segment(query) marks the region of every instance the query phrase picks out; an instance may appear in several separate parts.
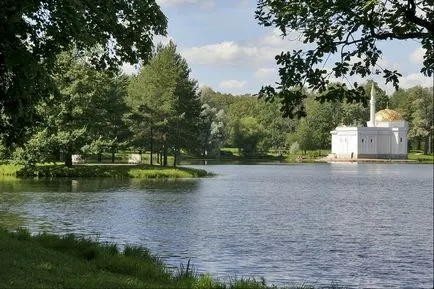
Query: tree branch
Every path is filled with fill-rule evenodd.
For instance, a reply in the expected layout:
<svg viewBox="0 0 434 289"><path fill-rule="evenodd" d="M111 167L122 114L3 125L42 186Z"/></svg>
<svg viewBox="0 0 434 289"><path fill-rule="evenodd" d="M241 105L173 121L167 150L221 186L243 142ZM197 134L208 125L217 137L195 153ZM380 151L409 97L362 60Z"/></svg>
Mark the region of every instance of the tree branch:
<svg viewBox="0 0 434 289"><path fill-rule="evenodd" d="M430 34L429 33L417 32L412 32L400 35L391 32L387 32L377 33L375 31L371 31L371 37L372 37L379 40L394 39L404 40L409 39L417 39L421 38L426 37Z"/></svg>
<svg viewBox="0 0 434 289"><path fill-rule="evenodd" d="M430 22L417 16L416 15L416 5L414 0L408 0L407 4L407 8L404 13L406 18L411 22L426 29L432 34L434 35L434 22Z"/></svg>

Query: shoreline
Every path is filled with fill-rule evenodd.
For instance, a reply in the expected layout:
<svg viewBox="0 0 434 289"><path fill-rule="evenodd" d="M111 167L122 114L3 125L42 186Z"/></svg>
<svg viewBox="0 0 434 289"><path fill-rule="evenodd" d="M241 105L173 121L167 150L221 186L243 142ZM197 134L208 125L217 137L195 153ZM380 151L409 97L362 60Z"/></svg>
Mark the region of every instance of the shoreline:
<svg viewBox="0 0 434 289"><path fill-rule="evenodd" d="M9 165L0 165L0 175L7 176L13 176L19 178L39 177L44 178L55 178L72 177L76 178L87 177L100 177L123 178L162 179L191 178L197 178L210 176L213 175L205 170L186 167L165 167L145 165L114 164L97 164L75 165L68 167L64 165L40 164L35 166Z"/></svg>
<svg viewBox="0 0 434 289"><path fill-rule="evenodd" d="M0 281L0 287L15 288L128 288L163 288L208 289L243 289L247 288L266 289L281 289L315 288L304 284L286 287L279 287L267 284L263 278L245 278L234 277L227 283L213 278L210 273L198 274L194 266L188 261L187 265L182 264L175 270L171 270L159 257L154 255L145 247L126 246L122 252L114 243L103 243L72 234L60 235L41 233L33 235L25 229L18 229L14 231L8 231L0 227ZM337 289L346 287L333 284L329 288Z"/></svg>
<svg viewBox="0 0 434 289"><path fill-rule="evenodd" d="M418 162L417 160L401 159L351 159L341 158L337 159L327 158L322 158L324 159L319 159L314 162L323 163L393 163L418 164L422 164L425 162Z"/></svg>

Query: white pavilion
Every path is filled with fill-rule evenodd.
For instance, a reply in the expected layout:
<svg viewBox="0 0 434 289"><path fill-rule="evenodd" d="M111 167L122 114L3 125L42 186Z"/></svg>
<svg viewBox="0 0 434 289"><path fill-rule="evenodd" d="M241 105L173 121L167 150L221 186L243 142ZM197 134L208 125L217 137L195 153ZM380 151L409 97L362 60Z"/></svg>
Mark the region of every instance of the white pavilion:
<svg viewBox="0 0 434 289"><path fill-rule="evenodd" d="M339 159L407 159L407 138L408 124L398 112L388 109L381 110L375 113L375 94L374 87L372 84L370 103L370 119L367 123L367 127L338 127L331 132L332 138L332 150L329 157Z"/></svg>

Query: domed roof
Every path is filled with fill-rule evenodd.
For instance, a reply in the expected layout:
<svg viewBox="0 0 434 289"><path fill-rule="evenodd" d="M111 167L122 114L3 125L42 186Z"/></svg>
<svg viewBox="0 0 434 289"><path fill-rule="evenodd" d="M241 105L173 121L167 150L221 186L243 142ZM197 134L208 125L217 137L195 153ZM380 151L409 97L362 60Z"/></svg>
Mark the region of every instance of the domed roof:
<svg viewBox="0 0 434 289"><path fill-rule="evenodd" d="M389 109L379 110L375 115L375 121L380 122L385 122L402 121L404 120L401 114L393 110Z"/></svg>

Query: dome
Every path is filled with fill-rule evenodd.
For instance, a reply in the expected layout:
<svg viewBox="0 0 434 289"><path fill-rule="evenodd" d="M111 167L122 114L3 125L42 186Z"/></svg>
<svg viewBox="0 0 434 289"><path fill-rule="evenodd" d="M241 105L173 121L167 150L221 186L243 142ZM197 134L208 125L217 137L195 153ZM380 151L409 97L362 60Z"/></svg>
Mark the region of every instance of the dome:
<svg viewBox="0 0 434 289"><path fill-rule="evenodd" d="M400 121L404 121L404 120L401 114L393 110L389 109L379 110L375 115L375 121L378 122L389 122Z"/></svg>

